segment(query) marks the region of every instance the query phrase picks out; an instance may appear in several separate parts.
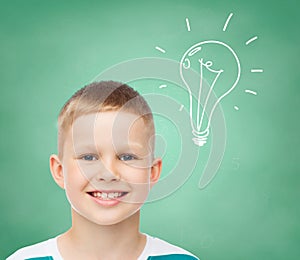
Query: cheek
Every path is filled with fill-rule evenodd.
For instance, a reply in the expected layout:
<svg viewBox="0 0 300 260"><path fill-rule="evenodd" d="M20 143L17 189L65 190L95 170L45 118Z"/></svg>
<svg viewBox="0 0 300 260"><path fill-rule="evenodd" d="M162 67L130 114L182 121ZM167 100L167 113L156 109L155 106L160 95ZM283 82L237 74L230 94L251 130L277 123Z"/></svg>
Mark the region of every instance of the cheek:
<svg viewBox="0 0 300 260"><path fill-rule="evenodd" d="M77 211L80 209L81 205L80 201L82 200L82 193L87 184L87 182L80 172L81 171L76 171L76 168L74 168L73 171L69 171L66 175L65 182L65 193L71 207Z"/></svg>
<svg viewBox="0 0 300 260"><path fill-rule="evenodd" d="M150 170L148 169L138 169L134 168L136 169L131 169L131 171L127 171L125 177L123 174L123 178L126 183L130 186L132 191L130 196L124 198L123 202L134 204L143 204L147 198L148 195L150 190L150 180L149 182L150 174Z"/></svg>
<svg viewBox="0 0 300 260"><path fill-rule="evenodd" d="M124 202L132 204L143 204L147 198L150 191L150 184L148 183L130 183L131 190L130 195L131 196L126 196L121 200Z"/></svg>
<svg viewBox="0 0 300 260"><path fill-rule="evenodd" d="M121 168L120 170L122 177L122 179L130 184L144 184L149 183L149 180L151 171L148 167L132 166L124 166L122 170Z"/></svg>
<svg viewBox="0 0 300 260"><path fill-rule="evenodd" d="M79 168L77 164L72 164L67 167L65 173L64 171L65 187L69 193L72 192L76 191L81 190L81 188L85 186L88 181L87 176L84 175L84 171L83 170Z"/></svg>

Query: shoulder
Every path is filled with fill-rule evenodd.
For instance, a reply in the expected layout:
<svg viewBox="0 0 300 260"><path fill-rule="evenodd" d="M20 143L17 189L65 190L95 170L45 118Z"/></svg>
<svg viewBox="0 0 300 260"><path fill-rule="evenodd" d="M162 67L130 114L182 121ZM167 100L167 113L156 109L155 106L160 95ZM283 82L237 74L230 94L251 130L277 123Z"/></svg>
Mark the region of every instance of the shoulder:
<svg viewBox="0 0 300 260"><path fill-rule="evenodd" d="M48 260L57 259L52 257L52 256L57 253L55 252L57 247L56 244L56 236L55 238L51 238L47 240L37 243L36 244L24 247L18 250L8 257L6 260L17 260L24 259L28 260L33 259L37 260L38 259Z"/></svg>
<svg viewBox="0 0 300 260"><path fill-rule="evenodd" d="M146 234L147 238L147 242L144 250L139 260L149 259L158 260L162 259L169 260L167 259L189 260L200 260L190 252L180 247L158 238L150 236Z"/></svg>

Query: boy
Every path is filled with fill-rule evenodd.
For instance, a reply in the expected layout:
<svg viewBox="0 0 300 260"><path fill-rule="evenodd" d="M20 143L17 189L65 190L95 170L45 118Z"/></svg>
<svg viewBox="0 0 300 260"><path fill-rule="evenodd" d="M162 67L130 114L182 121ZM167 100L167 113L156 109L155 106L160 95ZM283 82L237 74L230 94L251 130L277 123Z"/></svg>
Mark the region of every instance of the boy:
<svg viewBox="0 0 300 260"><path fill-rule="evenodd" d="M127 85L111 81L93 83L77 91L66 103L60 112L58 119L58 155L50 155L50 170L55 181L65 192L71 206L72 226L67 232L37 244L20 249L8 258L8 260L21 259L85 260L112 259L136 259L140 260L149 259L198 259L190 253L178 247L161 240L139 232L140 209L153 185L158 181L160 175L162 163L161 158L154 158L154 138L155 132L152 112L143 97Z"/></svg>

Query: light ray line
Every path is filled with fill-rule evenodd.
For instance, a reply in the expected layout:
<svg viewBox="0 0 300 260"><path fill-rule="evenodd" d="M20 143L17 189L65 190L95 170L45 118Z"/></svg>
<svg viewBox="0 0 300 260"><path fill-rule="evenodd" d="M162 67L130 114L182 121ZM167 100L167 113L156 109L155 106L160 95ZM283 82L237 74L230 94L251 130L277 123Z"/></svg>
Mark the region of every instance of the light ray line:
<svg viewBox="0 0 300 260"><path fill-rule="evenodd" d="M154 48L163 53L167 52L165 50L157 46Z"/></svg>
<svg viewBox="0 0 300 260"><path fill-rule="evenodd" d="M168 86L165 84L159 86L160 89L165 88Z"/></svg>
<svg viewBox="0 0 300 260"><path fill-rule="evenodd" d="M233 15L233 13L230 13L224 25L223 30L224 31L226 31L228 24Z"/></svg>
<svg viewBox="0 0 300 260"><path fill-rule="evenodd" d="M245 43L247 45L254 41L258 39L258 38L259 37L255 36L251 38Z"/></svg>
<svg viewBox="0 0 300 260"><path fill-rule="evenodd" d="M187 30L190 31L191 31L189 20L190 19L186 18L186 22Z"/></svg>
<svg viewBox="0 0 300 260"><path fill-rule="evenodd" d="M250 90L245 90L246 93L251 93L249 94L257 95L257 92Z"/></svg>
<svg viewBox="0 0 300 260"><path fill-rule="evenodd" d="M251 69L251 72L254 73L262 73L263 71L263 69Z"/></svg>

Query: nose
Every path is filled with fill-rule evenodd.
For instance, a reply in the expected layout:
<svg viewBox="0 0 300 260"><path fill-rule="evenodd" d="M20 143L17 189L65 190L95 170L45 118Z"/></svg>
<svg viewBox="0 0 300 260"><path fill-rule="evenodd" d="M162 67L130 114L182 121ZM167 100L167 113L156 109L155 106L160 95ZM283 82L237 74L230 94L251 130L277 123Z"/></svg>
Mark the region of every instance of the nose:
<svg viewBox="0 0 300 260"><path fill-rule="evenodd" d="M101 181L108 182L118 181L120 180L120 176L118 172L111 164L105 163L102 162L101 166L102 166L97 172L95 177L97 181Z"/></svg>

